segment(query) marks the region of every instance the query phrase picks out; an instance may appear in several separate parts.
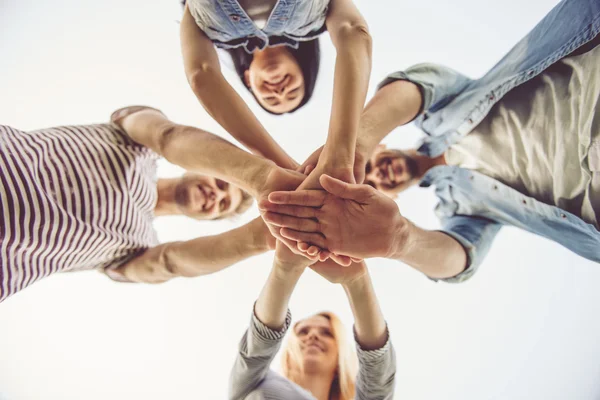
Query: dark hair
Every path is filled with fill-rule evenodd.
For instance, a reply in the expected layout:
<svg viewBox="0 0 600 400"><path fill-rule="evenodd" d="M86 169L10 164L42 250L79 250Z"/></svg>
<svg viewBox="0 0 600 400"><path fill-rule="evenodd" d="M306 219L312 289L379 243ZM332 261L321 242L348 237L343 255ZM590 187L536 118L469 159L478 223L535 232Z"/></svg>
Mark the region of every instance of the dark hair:
<svg viewBox="0 0 600 400"><path fill-rule="evenodd" d="M298 49L287 47L299 65L304 78L304 96L300 104L294 109L289 112L293 112L305 105L309 101L312 96L314 89L319 69L320 61L320 55L319 38L307 41L300 41ZM253 54L247 53L243 47L225 50L230 54L237 73L245 87L256 97L250 88L246 84L244 76L245 71L248 70L253 58ZM279 115L278 113L274 113L264 107L262 108L272 114Z"/></svg>

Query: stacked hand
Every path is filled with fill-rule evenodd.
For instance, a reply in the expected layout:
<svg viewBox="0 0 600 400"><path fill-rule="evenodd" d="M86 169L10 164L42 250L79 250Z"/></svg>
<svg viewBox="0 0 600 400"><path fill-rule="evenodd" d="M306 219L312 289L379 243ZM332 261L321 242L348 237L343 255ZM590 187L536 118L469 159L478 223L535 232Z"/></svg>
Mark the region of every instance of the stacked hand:
<svg viewBox="0 0 600 400"><path fill-rule="evenodd" d="M319 158L319 162L296 191L274 191L260 200L259 205L263 217L271 233L278 239L276 256L280 259L289 260L307 257L311 262L324 261L330 258L341 265L348 266L369 257L385 257L391 255L398 247L403 236L402 232L406 225L395 202L368 185L354 184L354 167L352 163L345 167L333 166ZM314 160L309 159L304 164L309 167ZM311 157L319 153L319 149Z"/></svg>

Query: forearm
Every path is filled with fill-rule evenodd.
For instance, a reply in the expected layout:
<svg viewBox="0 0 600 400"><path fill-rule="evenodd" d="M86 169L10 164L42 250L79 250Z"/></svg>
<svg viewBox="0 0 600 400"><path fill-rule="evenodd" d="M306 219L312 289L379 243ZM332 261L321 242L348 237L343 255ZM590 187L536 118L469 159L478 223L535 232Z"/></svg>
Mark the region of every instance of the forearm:
<svg viewBox="0 0 600 400"><path fill-rule="evenodd" d="M372 51L372 41L367 29L362 25L348 25L338 29L334 43L337 53L335 67L333 99L329 130L323 154L327 159L352 165L359 126L360 115L364 107L371 69Z"/></svg>
<svg viewBox="0 0 600 400"><path fill-rule="evenodd" d="M419 228L411 222L402 217L402 222L397 229L392 253L389 257L400 261L418 270L424 274L432 278L446 278L455 276L464 271L467 265L468 259L467 253L464 247L456 240L450 236L438 231L431 231Z"/></svg>
<svg viewBox="0 0 600 400"><path fill-rule="evenodd" d="M264 325L273 330L280 330L284 325L286 315L290 298L293 291L297 283L305 268L303 267L287 267L275 260L269 276L255 304L255 315Z"/></svg>
<svg viewBox="0 0 600 400"><path fill-rule="evenodd" d="M371 350L378 349L384 346L388 339L387 326L379 305L369 274L367 273L359 278L343 286L353 312L355 323L355 334L358 343L363 350Z"/></svg>
<svg viewBox="0 0 600 400"><path fill-rule="evenodd" d="M165 243L149 250L137 259L123 266L121 272L128 281L154 283L163 282L175 277L192 277L211 274L222 270L249 257L260 254L268 250L265 234L266 230L261 219L257 218L249 223L233 230L218 235L202 237L188 241Z"/></svg>
<svg viewBox="0 0 600 400"><path fill-rule="evenodd" d="M357 143L357 152L361 152L367 159L378 144L391 132L396 128L413 120L417 115L421 107L422 99L421 92L416 84L406 81L399 80L385 86L377 91L375 95L367 105L361 115L358 132Z"/></svg>
<svg viewBox="0 0 600 400"><path fill-rule="evenodd" d="M205 70L190 71L188 80L197 98L209 114L228 132L254 154L261 156L274 162L281 167L294 170L297 164L275 141L268 133L239 95L224 78L220 71L209 68Z"/></svg>
<svg viewBox="0 0 600 400"><path fill-rule="evenodd" d="M239 148L225 140L213 134L196 128L179 125L175 125L173 129L164 139L161 151L162 155L169 161L187 170L216 177L224 180L244 189L254 196L258 196L267 175L274 166L273 163L261 157L255 156Z"/></svg>

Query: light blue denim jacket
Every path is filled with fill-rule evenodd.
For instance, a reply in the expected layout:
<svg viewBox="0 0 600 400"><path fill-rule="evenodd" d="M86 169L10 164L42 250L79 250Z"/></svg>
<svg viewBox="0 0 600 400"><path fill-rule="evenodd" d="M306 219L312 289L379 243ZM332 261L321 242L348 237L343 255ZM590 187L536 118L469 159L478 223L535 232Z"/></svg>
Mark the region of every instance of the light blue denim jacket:
<svg viewBox="0 0 600 400"><path fill-rule="evenodd" d="M264 28L259 29L236 0L187 0L188 7L197 24L217 47L227 49L242 47L250 54L257 49L261 50L268 46L286 45L297 49L300 42L314 39L325 30L325 20L330 0L278 0Z"/></svg>
<svg viewBox="0 0 600 400"><path fill-rule="evenodd" d="M428 135L417 150L421 153L433 157L443 154L449 147L459 141L484 119L494 104L510 90L538 75L551 65L596 37L600 29L600 0L563 0L523 39L497 64L480 79L471 79L449 68L432 64L420 64L390 75L381 83L379 88L396 80L411 81L420 87L423 97L422 112L414 122ZM555 241L587 259L600 262L600 232L592 225L586 223L578 217L559 208L542 203L480 173L452 166L437 166L428 171L420 183L422 187L434 185L440 201L435 211L442 223L442 231L452 236L464 246L469 256L469 266L464 272L445 281L461 282L471 277L486 255L494 238L502 225L512 225Z"/></svg>

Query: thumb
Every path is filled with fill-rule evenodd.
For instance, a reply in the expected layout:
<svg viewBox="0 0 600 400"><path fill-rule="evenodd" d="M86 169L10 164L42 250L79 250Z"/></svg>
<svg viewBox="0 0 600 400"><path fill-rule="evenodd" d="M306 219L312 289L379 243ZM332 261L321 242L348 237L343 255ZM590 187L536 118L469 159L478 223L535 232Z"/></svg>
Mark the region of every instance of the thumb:
<svg viewBox="0 0 600 400"><path fill-rule="evenodd" d="M363 202L369 199L373 195L372 190L374 190L371 186L359 184L350 184L324 174L320 178L320 182L323 188L329 193L342 198L353 200L359 202Z"/></svg>

